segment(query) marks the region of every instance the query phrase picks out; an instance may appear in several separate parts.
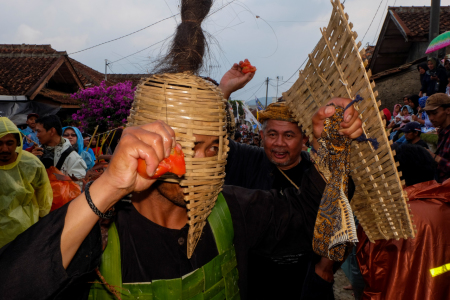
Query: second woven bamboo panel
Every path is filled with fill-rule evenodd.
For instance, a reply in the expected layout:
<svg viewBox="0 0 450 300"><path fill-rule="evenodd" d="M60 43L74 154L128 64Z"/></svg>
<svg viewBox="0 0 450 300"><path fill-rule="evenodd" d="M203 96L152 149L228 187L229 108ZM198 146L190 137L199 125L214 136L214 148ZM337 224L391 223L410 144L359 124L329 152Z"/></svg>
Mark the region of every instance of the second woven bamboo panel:
<svg viewBox="0 0 450 300"><path fill-rule="evenodd" d="M304 70L300 71L299 78L283 96L288 106L308 136L312 138L312 129L311 120L313 115L320 107L325 105L334 97L355 98L358 94L365 99L354 107L358 110L363 123L363 128L367 137L376 138L380 146L375 150L370 143L362 143L352 142L352 149L350 166L352 170L351 175L356 186L355 194L351 202L352 209L370 240L407 238L415 236L407 202L407 194L402 190L401 173L397 171L398 164L394 159L395 152L391 150L389 140L384 128L379 109L380 103L376 101L377 92L373 91L375 84L369 80L371 74L370 70L366 72L367 61L363 61L364 50L360 51L361 43L356 43L357 33L352 31L353 25L348 22L348 16L339 0L331 0L333 10L328 26L321 29L322 37L309 57Z"/></svg>

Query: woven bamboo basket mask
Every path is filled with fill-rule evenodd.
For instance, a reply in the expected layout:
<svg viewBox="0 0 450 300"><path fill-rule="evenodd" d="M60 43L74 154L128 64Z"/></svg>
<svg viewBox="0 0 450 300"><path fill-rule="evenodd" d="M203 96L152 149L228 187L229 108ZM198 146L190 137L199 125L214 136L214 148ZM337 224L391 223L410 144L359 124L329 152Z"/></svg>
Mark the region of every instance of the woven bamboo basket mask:
<svg viewBox="0 0 450 300"><path fill-rule="evenodd" d="M226 102L221 91L212 83L189 73L179 73L175 74L167 74L153 75L142 80L136 89L134 102L128 120L130 126L140 125L160 120L165 122L172 127L176 134L176 140L182 146L186 163L186 173L182 178L169 174L161 177L160 180L180 184L184 193L184 199L187 204L189 223L189 230L187 246L188 257L190 258L200 237L207 218L213 208L218 195L221 191L224 181L228 144L226 126ZM217 136L219 140L218 155L213 157L194 158L194 144L196 140L195 135Z"/></svg>

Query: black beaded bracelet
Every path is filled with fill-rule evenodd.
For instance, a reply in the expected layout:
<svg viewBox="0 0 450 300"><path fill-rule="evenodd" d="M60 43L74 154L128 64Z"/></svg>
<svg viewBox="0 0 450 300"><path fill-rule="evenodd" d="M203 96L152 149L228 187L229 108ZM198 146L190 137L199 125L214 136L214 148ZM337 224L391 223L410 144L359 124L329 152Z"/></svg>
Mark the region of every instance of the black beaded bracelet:
<svg viewBox="0 0 450 300"><path fill-rule="evenodd" d="M101 218L106 219L111 219L114 213L114 210L112 209L106 212L107 213L102 213L95 205L92 200L90 196L89 190L90 186L93 182L94 181L91 181L87 183L85 187L85 196L90 207L95 214Z"/></svg>

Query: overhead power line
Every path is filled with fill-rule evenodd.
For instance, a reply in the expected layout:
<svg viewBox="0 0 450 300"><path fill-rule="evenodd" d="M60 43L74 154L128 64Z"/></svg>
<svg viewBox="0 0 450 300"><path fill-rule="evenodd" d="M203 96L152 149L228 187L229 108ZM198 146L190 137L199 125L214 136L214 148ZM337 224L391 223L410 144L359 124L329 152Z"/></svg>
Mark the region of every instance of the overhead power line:
<svg viewBox="0 0 450 300"><path fill-rule="evenodd" d="M383 21L383 14L380 19L380 21L376 32L375 33L374 39L372 43L373 44L375 44L375 40L376 42L378 32ZM384 10L385 12L388 5L389 1L389 0L387 0L386 3L385 8L384 6Z"/></svg>
<svg viewBox="0 0 450 300"><path fill-rule="evenodd" d="M240 90L236 92L232 95L234 95L235 98L236 96L236 94L243 94L252 90L260 86L258 85L261 83L257 83L259 84L256 84L243 90ZM264 80L263 83L265 82Z"/></svg>
<svg viewBox="0 0 450 300"><path fill-rule="evenodd" d="M265 83L267 81L263 81L259 88L257 89L253 95L248 98L245 102L250 100L252 98L254 98L252 97L256 95L256 94Z"/></svg>
<svg viewBox="0 0 450 300"><path fill-rule="evenodd" d="M285 81L277 86L279 86L279 87L285 84L296 74L297 74L297 73L303 66L307 61L308 59L308 57L307 57L297 70Z"/></svg>
<svg viewBox="0 0 450 300"><path fill-rule="evenodd" d="M379 5L373 18L367 30L362 39L362 41L363 41L369 30L379 10L381 6L381 5L384 1L385 0L381 0Z"/></svg>
<svg viewBox="0 0 450 300"><path fill-rule="evenodd" d="M145 27L130 33L114 39L95 45L81 50L70 53L67 55L70 55L82 52L102 45L124 38L144 30L150 27L169 19L174 17L181 14L177 13L149 25ZM120 60L124 59L141 52L151 47L168 39L168 38L165 39L149 46L145 48L127 56L113 62L112 63L116 62ZM209 14L208 16L212 15L226 7L232 3L236 1L237 0L232 0L226 4Z"/></svg>
<svg viewBox="0 0 450 300"><path fill-rule="evenodd" d="M179 13L163 19L133 32L125 35L108 41L92 46L75 52L69 53L69 55L70 55L82 52L99 46L115 41L129 36L144 30L150 27L169 19L176 16L180 14L181 13Z"/></svg>
<svg viewBox="0 0 450 300"><path fill-rule="evenodd" d="M168 37L147 47L138 51L121 58L112 62L109 63L112 64L122 60L139 53L152 47L156 45L165 41L173 36L174 35L172 35Z"/></svg>

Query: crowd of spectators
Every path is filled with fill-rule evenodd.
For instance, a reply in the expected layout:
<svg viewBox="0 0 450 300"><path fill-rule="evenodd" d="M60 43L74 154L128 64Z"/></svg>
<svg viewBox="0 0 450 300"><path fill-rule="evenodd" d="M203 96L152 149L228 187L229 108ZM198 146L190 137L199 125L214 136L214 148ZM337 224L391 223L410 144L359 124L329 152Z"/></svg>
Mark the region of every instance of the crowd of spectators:
<svg viewBox="0 0 450 300"><path fill-rule="evenodd" d="M255 133L241 127L240 130L237 130L234 135L234 141L236 142L245 144L258 147L261 147L261 139L258 133Z"/></svg>
<svg viewBox="0 0 450 300"><path fill-rule="evenodd" d="M450 95L450 84L449 80L450 70L450 61L446 58L442 61L444 65L438 60L431 57L426 63L422 63L418 65L421 87L418 95L408 95L404 96L402 103L395 104L391 112L388 108L384 108L381 115L386 122L386 128L390 138L394 142L398 144L414 144L426 148L433 157L438 165L436 173L436 178L440 183L449 177L450 168L448 166L449 130L449 119ZM424 133L435 137L432 139L438 143L429 143L421 138Z"/></svg>

